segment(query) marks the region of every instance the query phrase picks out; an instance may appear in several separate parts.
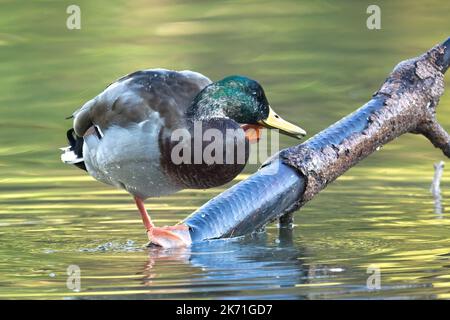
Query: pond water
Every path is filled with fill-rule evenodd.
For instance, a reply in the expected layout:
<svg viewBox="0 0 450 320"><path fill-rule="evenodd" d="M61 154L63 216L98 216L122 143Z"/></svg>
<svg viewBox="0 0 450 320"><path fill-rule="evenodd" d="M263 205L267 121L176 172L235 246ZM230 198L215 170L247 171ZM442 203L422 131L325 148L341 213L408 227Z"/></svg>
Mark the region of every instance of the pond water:
<svg viewBox="0 0 450 320"><path fill-rule="evenodd" d="M266 233L244 239L202 243L187 249L163 250L145 248L146 237L138 214L129 195L95 181L81 170L60 163L58 148L66 145L65 132L72 123L64 118L119 76L139 69L159 67L196 70L216 80L231 74L242 74L257 79L264 87L272 106L283 116L307 129L311 136L365 103L398 61L420 54L450 35L449 1L378 1L382 11L382 30L366 29L367 1L316 1L312 3L293 1L96 1L78 0L82 19L81 30L67 30L66 23L68 1L1 1L0 22L0 215L0 298L48 299L221 298L345 299L350 298L450 298L450 217L447 213L450 177L445 170L442 183L443 213L436 213L429 189L435 162L446 159L421 136L409 135L401 137L353 168L295 214L295 230L280 233L275 225L268 226ZM243 179L256 170L256 166L249 166L234 182L224 187L201 191L186 190L171 196L148 200L148 206L157 225L174 224L235 182ZM450 95L446 92L441 100L437 116L445 127L450 128ZM81 273L81 288L76 292L67 287L67 267L77 265ZM366 285L373 266L380 269L381 287L375 291ZM292 145L297 141L282 136L281 147Z"/></svg>

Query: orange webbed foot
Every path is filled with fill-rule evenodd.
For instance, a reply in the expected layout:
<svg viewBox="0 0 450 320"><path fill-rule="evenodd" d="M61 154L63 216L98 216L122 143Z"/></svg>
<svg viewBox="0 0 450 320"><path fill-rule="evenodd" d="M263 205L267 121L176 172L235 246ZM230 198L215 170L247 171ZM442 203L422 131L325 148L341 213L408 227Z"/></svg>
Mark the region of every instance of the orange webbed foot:
<svg viewBox="0 0 450 320"><path fill-rule="evenodd" d="M150 245L154 245L166 248L186 247L191 245L192 241L190 236L189 229L186 225L180 224L180 225L160 227L153 227L146 232L150 241Z"/></svg>

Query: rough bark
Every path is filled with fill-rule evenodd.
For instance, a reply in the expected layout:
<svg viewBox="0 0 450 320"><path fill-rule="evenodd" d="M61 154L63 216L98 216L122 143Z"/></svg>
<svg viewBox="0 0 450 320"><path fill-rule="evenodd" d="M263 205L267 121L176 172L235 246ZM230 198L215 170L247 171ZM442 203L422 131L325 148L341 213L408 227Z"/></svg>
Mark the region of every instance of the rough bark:
<svg viewBox="0 0 450 320"><path fill-rule="evenodd" d="M280 152L280 157L284 163L295 168L306 180L305 191L298 201L297 208L313 198L321 190L354 165L385 144L405 133L423 134L436 147L441 149L446 156L450 158L450 136L436 120L436 108L444 91L444 74L448 67L450 38L446 42L438 45L417 58L404 61L398 64L381 87L367 104L302 144L287 149Z"/></svg>

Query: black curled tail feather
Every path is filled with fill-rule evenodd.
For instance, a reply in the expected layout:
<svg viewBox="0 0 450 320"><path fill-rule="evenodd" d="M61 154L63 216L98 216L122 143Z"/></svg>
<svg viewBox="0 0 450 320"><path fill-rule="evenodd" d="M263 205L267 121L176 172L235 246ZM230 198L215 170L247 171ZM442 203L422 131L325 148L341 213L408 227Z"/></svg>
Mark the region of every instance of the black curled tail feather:
<svg viewBox="0 0 450 320"><path fill-rule="evenodd" d="M83 146L84 140L83 138L76 135L74 130L75 129L71 128L66 133L69 144L70 142L70 147L69 151L73 152L77 157L80 160L72 163L73 164L79 168L83 170L87 171L85 164L83 160Z"/></svg>
<svg viewBox="0 0 450 320"><path fill-rule="evenodd" d="M83 142L84 142L83 138L76 136L76 135L73 128L72 128L67 131L67 137L68 141L70 144L70 150L74 152L77 156L77 157L82 158L83 156L82 148L83 146Z"/></svg>

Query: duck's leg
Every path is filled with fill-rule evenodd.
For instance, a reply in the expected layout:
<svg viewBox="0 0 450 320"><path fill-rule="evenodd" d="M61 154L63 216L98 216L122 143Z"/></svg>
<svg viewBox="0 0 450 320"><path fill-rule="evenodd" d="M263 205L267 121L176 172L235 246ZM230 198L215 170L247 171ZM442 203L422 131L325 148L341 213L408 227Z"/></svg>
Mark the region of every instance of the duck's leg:
<svg viewBox="0 0 450 320"><path fill-rule="evenodd" d="M176 247L188 246L191 244L191 240L188 227L182 224L173 226L157 227L153 224L149 215L145 208L143 200L135 196L134 199L137 207L141 215L143 223L147 231L148 238L152 244L167 248Z"/></svg>

